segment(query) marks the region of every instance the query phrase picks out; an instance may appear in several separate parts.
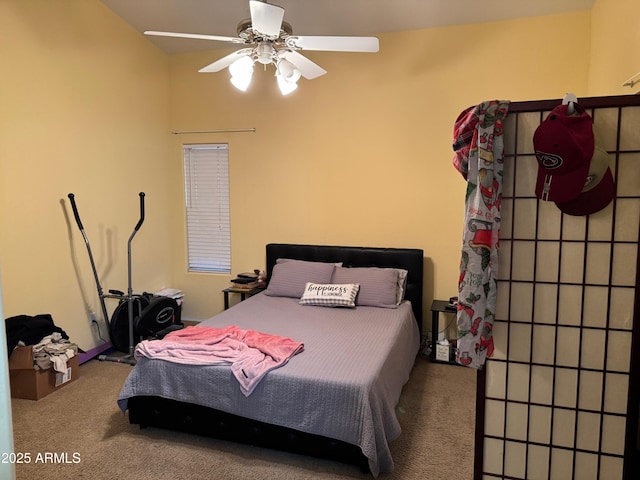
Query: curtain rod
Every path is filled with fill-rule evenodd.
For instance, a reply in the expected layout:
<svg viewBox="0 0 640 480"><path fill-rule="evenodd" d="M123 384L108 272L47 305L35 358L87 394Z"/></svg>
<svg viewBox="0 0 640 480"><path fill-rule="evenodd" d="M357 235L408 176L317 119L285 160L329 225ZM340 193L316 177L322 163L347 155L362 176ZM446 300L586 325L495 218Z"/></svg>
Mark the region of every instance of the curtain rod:
<svg viewBox="0 0 640 480"><path fill-rule="evenodd" d="M636 83L640 83L640 72L638 72L622 84L622 86L628 86L632 88L633 88Z"/></svg>
<svg viewBox="0 0 640 480"><path fill-rule="evenodd" d="M191 134L214 133L229 133L252 132L256 132L256 128L242 128L238 129L228 129L206 130L197 130L185 131L175 130L170 133L175 135L184 134Z"/></svg>

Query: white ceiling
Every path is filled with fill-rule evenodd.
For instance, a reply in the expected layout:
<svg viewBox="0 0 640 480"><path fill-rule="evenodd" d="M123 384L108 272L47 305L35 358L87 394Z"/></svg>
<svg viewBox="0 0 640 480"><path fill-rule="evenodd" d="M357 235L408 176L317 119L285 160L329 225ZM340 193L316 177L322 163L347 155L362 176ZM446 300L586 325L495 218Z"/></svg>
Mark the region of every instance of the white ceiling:
<svg viewBox="0 0 640 480"><path fill-rule="evenodd" d="M268 2L285 8L285 20L293 26L293 35L340 35L373 36L382 33L546 15L567 12L591 10L596 0L273 0ZM218 35L235 37L238 22L249 17L249 0L101 0L104 5L139 31L152 30ZM156 37L148 37L150 41L169 54L230 47L228 43L186 39Z"/></svg>

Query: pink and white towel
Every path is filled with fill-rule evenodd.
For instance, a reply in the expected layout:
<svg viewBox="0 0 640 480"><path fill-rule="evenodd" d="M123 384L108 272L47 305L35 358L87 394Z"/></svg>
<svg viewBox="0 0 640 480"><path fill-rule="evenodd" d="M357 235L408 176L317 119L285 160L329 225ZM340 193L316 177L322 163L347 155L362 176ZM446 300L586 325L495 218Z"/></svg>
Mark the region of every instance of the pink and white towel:
<svg viewBox="0 0 640 480"><path fill-rule="evenodd" d="M169 333L163 340L144 340L137 345L134 354L136 360L144 357L191 365L230 365L244 395L249 396L263 377L270 371L284 365L295 355L304 349L304 344L288 338L249 330L243 330L236 326L230 326L221 328L193 326Z"/></svg>

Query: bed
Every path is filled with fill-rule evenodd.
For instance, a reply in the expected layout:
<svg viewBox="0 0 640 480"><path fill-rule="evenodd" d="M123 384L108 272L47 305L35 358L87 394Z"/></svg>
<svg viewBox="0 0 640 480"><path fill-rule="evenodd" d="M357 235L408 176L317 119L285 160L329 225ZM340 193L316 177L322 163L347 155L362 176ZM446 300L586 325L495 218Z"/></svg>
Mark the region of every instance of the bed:
<svg viewBox="0 0 640 480"><path fill-rule="evenodd" d="M293 339L304 344L304 349L264 376L249 395L243 393L227 365L186 365L153 358L140 358L123 386L118 399L120 410L129 412L129 423L194 433L356 464L375 477L394 468L389 443L401 434L395 408L419 350L422 308L423 251L417 249L347 247L290 244L268 244L266 248L267 290L245 300L198 325L219 328L230 325ZM340 283L334 279L360 280L356 308L330 308L314 305L301 305L299 297L288 292L290 279L296 287L301 280L324 285ZM388 271L406 272L406 279L399 277L397 305L376 305L385 294L372 289L371 272L388 279ZM331 281L319 282L326 273L325 265L331 265ZM294 276L301 271L313 278ZM313 275L305 269L312 265Z"/></svg>

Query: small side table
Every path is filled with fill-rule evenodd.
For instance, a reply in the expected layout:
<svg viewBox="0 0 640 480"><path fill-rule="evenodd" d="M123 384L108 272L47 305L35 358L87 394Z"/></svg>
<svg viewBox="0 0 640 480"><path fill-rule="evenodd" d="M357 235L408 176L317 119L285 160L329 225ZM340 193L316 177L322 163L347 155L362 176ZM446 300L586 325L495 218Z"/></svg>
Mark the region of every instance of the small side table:
<svg viewBox="0 0 640 480"><path fill-rule="evenodd" d="M251 289L242 289L231 287L229 287L222 290L224 297L224 308L226 311L229 307L229 294L232 293L239 294L241 301L244 301L246 298L256 294L264 290L264 288L260 287L255 287Z"/></svg>
<svg viewBox="0 0 640 480"><path fill-rule="evenodd" d="M440 360L436 360L436 347L438 338L439 326L439 318L441 313L445 313L456 314L456 309L449 306L449 302L445 300L434 300L431 305L432 319L432 330L431 351L430 358L432 362L447 363L456 363L454 362L445 362Z"/></svg>

